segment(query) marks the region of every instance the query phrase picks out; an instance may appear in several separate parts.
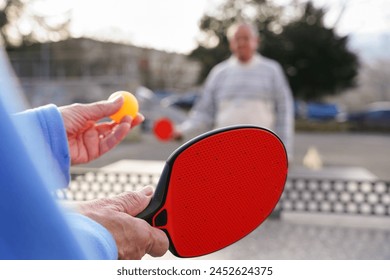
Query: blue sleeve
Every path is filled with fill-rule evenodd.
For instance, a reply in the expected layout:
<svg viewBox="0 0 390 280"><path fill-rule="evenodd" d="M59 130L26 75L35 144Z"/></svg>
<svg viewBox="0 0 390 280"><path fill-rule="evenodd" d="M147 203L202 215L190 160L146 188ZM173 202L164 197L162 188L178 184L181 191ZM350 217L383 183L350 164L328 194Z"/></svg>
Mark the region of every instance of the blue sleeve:
<svg viewBox="0 0 390 280"><path fill-rule="evenodd" d="M69 180L69 154L64 126L60 113L56 107L52 105L15 115L13 113L23 111L23 97L0 41L0 164L0 259L19 260L38 259L45 260L54 259L58 260L65 259L117 259L117 249L114 240L111 235L103 226L88 218L78 214L64 213L53 198L52 193L52 186L66 186Z"/></svg>
<svg viewBox="0 0 390 280"><path fill-rule="evenodd" d="M61 179L61 183L58 187L65 187L69 184L70 178L70 158L67 137L61 114L55 105L47 105L38 108L24 111L15 115L14 117L15 123L19 128L19 132L22 139L26 145L34 143L34 147L35 153L40 155L42 162L45 166L45 170L57 170L61 173L57 174ZM34 128L40 132L32 137L31 133L31 128ZM52 167L56 165L56 169Z"/></svg>
<svg viewBox="0 0 390 280"><path fill-rule="evenodd" d="M77 213L69 213L67 217L72 230L77 233L76 237L80 244L83 244L84 249L86 250L88 259L99 260L114 260L118 259L118 253L115 241L111 234L108 230L98 223L91 219L87 217Z"/></svg>
<svg viewBox="0 0 390 280"><path fill-rule="evenodd" d="M39 144L37 140L38 134L30 127L24 127L26 133L31 137L29 147L22 141L15 125L6 111L0 98L0 129L4 135L0 139L0 153L2 157L0 161L0 219L2 227L0 231L0 259L117 259L117 248L114 240L110 233L101 225L86 217L78 214L64 214L53 198L50 190L47 186L56 182L52 171L56 168L45 169L44 161L48 158L40 158L38 153L43 151L34 148Z"/></svg>
<svg viewBox="0 0 390 280"><path fill-rule="evenodd" d="M45 160L38 157L29 157L32 153L22 141L15 125L8 114L4 104L0 98L0 130L3 135L0 139L0 219L1 223L0 238L0 259L84 259L86 256L67 223L46 185L53 183L51 173L52 169L42 171L41 164ZM36 135L30 126L24 129L30 132L32 144L32 149L34 152L34 142Z"/></svg>
<svg viewBox="0 0 390 280"><path fill-rule="evenodd" d="M87 217L77 214L65 214L53 198L51 186L66 186L69 179L69 154L65 132L60 113L55 106L51 105L14 116L13 114L23 109L22 103L23 99L3 49L0 43L0 166L0 259L39 259L43 260L56 259L117 259L117 251L115 242L110 233L103 227Z"/></svg>

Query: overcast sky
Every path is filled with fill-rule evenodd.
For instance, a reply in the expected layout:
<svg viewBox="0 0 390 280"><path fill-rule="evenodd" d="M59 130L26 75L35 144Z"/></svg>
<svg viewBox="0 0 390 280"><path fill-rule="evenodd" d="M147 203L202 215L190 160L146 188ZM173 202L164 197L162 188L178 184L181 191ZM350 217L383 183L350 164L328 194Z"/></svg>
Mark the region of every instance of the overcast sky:
<svg viewBox="0 0 390 280"><path fill-rule="evenodd" d="M198 24L202 15L217 5L222 0L114 0L105 1L99 0L42 0L42 5L53 14L64 9L70 9L72 13L72 22L71 29L74 36L81 36L85 35L131 43L142 46L151 47L163 50L187 53L196 47L196 37L199 32ZM325 7L329 10L326 21L329 25L333 25L345 6L342 16L337 25L338 32L343 35L354 34L380 33L390 30L390 0L313 0L320 7ZM288 3L293 0L276 0L281 3Z"/></svg>

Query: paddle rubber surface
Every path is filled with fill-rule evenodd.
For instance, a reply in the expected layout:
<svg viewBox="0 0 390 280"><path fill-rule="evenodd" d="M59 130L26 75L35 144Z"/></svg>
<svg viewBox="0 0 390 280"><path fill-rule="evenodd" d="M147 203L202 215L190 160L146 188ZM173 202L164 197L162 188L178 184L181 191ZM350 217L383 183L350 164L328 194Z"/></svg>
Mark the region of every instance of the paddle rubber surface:
<svg viewBox="0 0 390 280"><path fill-rule="evenodd" d="M167 162L155 194L154 209L148 220L153 226L165 230L170 240L170 251L178 257L193 257L211 253L227 246L242 238L258 227L271 213L278 201L282 193L286 179L288 169L285 149L280 139L270 131L257 127L247 126L245 127L231 127L209 133L192 140L174 152Z"/></svg>

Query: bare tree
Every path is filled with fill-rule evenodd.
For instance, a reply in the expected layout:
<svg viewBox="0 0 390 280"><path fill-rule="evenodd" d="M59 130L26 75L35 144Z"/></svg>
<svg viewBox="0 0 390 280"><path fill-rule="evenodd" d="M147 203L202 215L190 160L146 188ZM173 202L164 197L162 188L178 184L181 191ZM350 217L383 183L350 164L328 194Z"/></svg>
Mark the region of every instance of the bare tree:
<svg viewBox="0 0 390 280"><path fill-rule="evenodd" d="M25 0L3 0L0 4L0 33L7 47L18 46L36 42L55 41L69 37L70 10L64 11L59 14L48 14L38 10L36 3L40 0L23 1Z"/></svg>

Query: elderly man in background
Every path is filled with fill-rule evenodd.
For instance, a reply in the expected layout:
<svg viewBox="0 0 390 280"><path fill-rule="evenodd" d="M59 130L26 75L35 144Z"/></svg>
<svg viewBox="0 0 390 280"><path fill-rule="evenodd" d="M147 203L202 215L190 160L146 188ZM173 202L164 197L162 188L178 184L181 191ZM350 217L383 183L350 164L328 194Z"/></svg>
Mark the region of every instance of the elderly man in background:
<svg viewBox="0 0 390 280"><path fill-rule="evenodd" d="M228 30L227 35L232 56L228 59L216 65L210 72L206 80L203 94L191 112L189 117L186 121L175 128L174 138L190 137L201 132L230 125L251 124L267 128L278 134L285 146L291 162L292 155L294 127L293 100L291 90L281 67L279 63L260 55L257 51L259 44L258 32L255 27L247 23L238 23L231 26Z"/></svg>

